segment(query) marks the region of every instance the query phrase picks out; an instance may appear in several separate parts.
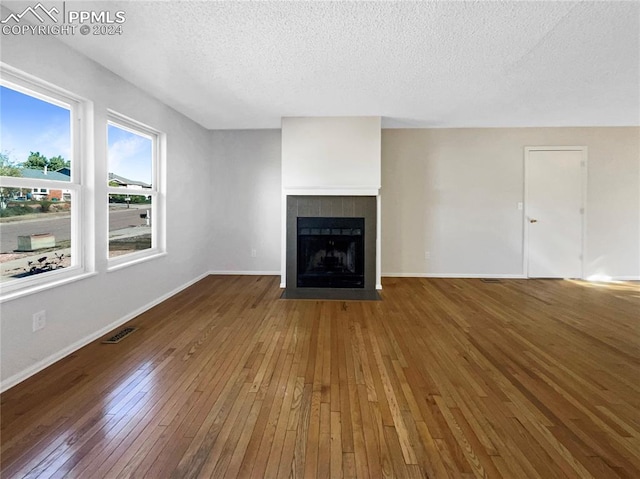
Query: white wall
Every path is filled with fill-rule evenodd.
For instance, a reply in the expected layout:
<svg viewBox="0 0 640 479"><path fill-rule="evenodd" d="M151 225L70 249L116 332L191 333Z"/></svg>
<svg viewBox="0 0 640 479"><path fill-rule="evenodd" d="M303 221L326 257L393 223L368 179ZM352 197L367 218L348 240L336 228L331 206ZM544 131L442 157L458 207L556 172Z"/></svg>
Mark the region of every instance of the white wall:
<svg viewBox="0 0 640 479"><path fill-rule="evenodd" d="M213 159L212 185L207 194L208 213L211 217L211 240L208 246L211 258L211 270L215 272L263 272L278 275L280 270L281 212L281 130L253 130L231 131L211 131ZM250 255L253 249L256 254L255 258Z"/></svg>
<svg viewBox="0 0 640 479"><path fill-rule="evenodd" d="M211 191L210 133L193 122L50 36L6 36L2 38L1 61L94 102L95 168L96 204L92 206L95 219L96 276L42 292L2 303L0 325L2 363L0 377L5 388L79 346L102 331L205 273L209 268L208 235L209 227L208 200L202 198L202 192ZM167 133L167 256L113 272L106 273L107 224L106 193L106 121L107 107ZM32 333L32 313L43 309L47 311L47 327L43 330Z"/></svg>
<svg viewBox="0 0 640 479"><path fill-rule="evenodd" d="M523 260L523 213L516 204L524 199L524 146L586 145L589 157L587 215L587 240L586 275L600 274L621 278L639 278L640 272L640 128L623 128L406 129L382 131L382 275L485 276L521 276ZM217 162L214 168L213 235L212 269L223 271L278 271L280 263L280 232L277 228L281 220L279 200L279 133L275 131L254 131L214 132ZM258 237L270 247L258 247L258 258L250 258L250 251ZM429 260L424 259L425 250L432 254Z"/></svg>
<svg viewBox="0 0 640 479"><path fill-rule="evenodd" d="M282 186L286 189L335 189L366 188L376 190L380 188L381 176L380 150L381 122L380 117L316 117L282 118Z"/></svg>
<svg viewBox="0 0 640 479"><path fill-rule="evenodd" d="M524 146L588 146L587 236L585 276L597 274L621 278L639 278L640 272L640 129L636 127L623 128L404 129L382 131L383 169L382 201L383 275L517 276L523 274L523 212L517 210L517 203L524 200ZM429 252L430 258L425 260L425 251Z"/></svg>

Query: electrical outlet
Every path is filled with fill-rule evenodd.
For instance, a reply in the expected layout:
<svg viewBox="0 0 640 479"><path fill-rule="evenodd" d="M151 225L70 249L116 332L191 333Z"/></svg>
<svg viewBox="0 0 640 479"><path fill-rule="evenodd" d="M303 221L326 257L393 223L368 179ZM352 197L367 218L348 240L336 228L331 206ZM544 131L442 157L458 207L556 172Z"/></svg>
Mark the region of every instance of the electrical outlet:
<svg viewBox="0 0 640 479"><path fill-rule="evenodd" d="M34 332L42 329L46 326L46 312L47 311L43 310L33 314L33 330Z"/></svg>
<svg viewBox="0 0 640 479"><path fill-rule="evenodd" d="M425 251L424 255L424 259L427 260L431 259L430 258L430 253L429 251Z"/></svg>
<svg viewBox="0 0 640 479"><path fill-rule="evenodd" d="M257 250L255 249L251 249L251 257L257 257Z"/></svg>

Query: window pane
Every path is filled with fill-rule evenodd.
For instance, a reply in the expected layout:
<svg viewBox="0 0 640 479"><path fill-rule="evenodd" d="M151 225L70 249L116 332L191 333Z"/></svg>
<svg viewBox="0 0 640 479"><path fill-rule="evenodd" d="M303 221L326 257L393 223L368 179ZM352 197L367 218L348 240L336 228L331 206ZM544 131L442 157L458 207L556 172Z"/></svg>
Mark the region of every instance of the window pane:
<svg viewBox="0 0 640 479"><path fill-rule="evenodd" d="M109 186L126 188L147 189L152 189L153 153L153 141L149 138L109 123L108 131Z"/></svg>
<svg viewBox="0 0 640 479"><path fill-rule="evenodd" d="M153 210L150 196L124 194L120 195L110 194L109 199L109 258L115 257L141 250L150 249L152 245L152 232Z"/></svg>
<svg viewBox="0 0 640 479"><path fill-rule="evenodd" d="M71 181L71 110L0 85L0 176L35 178L48 180Z"/></svg>
<svg viewBox="0 0 640 479"><path fill-rule="evenodd" d="M26 198L30 188L0 188L4 208L0 208L0 281L7 282L68 267L76 263L71 254L71 192L64 190L60 191L60 196L67 199L43 199L39 201ZM50 191L57 194L55 190Z"/></svg>

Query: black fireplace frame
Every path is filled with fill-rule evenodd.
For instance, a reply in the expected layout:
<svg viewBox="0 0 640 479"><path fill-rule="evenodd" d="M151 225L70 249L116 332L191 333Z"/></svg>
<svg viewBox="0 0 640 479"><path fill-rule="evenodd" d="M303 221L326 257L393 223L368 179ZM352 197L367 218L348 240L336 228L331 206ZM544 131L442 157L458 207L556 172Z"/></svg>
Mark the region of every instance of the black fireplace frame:
<svg viewBox="0 0 640 479"><path fill-rule="evenodd" d="M297 217L297 255L296 282L298 288L364 288L365 258L364 242L365 238L365 219L361 217Z"/></svg>

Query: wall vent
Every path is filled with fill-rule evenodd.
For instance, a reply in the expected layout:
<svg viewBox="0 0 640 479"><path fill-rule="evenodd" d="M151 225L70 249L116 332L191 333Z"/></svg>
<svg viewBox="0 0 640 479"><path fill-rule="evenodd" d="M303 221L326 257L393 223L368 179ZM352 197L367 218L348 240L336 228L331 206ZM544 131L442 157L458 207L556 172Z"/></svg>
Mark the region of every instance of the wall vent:
<svg viewBox="0 0 640 479"><path fill-rule="evenodd" d="M104 344L115 344L121 341L125 338L132 333L138 329L134 327L126 327L114 335L107 339L101 342Z"/></svg>

